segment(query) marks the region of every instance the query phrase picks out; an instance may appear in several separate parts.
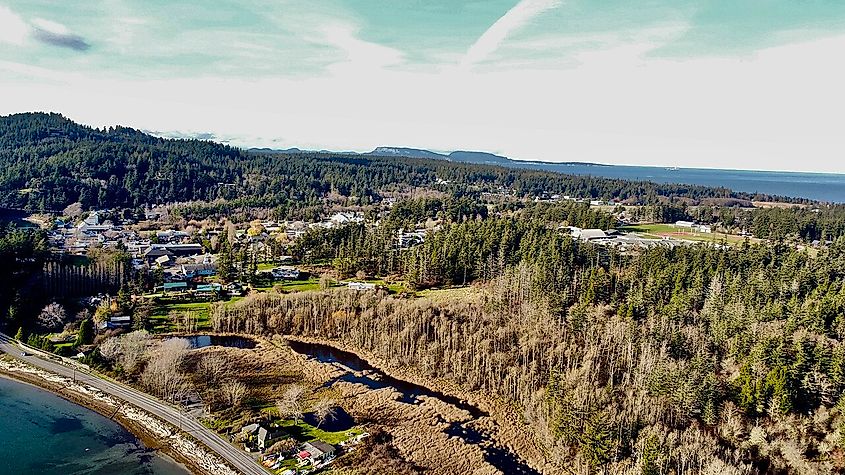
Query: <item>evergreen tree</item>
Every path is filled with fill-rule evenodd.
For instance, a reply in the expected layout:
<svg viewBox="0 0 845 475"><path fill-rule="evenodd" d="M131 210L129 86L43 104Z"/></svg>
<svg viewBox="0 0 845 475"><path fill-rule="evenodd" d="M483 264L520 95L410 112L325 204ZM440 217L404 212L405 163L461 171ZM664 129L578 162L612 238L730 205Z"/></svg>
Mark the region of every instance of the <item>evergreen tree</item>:
<svg viewBox="0 0 845 475"><path fill-rule="evenodd" d="M74 346L78 347L84 345L92 343L94 339L94 324L92 318L85 318L81 323L78 331L76 340Z"/></svg>

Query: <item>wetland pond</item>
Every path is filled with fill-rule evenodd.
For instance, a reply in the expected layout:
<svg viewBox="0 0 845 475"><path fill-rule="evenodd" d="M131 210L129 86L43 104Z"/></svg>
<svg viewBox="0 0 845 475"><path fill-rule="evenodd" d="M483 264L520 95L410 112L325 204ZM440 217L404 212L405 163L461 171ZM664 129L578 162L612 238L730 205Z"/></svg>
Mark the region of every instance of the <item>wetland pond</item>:
<svg viewBox="0 0 845 475"><path fill-rule="evenodd" d="M390 388L400 393L400 401L409 404L421 404L420 396L433 398L469 413L473 420L489 416L486 412L466 401L413 383L392 377L371 365L353 353L337 349L328 345L289 340L288 345L295 352L323 363L342 367L347 371L335 380L329 381L325 386L330 386L338 380L361 384L373 390ZM446 432L448 435L458 437L466 443L480 446L488 463L507 474L539 475L539 472L531 468L514 453L499 445L486 434L467 426L468 422L457 422L450 425Z"/></svg>

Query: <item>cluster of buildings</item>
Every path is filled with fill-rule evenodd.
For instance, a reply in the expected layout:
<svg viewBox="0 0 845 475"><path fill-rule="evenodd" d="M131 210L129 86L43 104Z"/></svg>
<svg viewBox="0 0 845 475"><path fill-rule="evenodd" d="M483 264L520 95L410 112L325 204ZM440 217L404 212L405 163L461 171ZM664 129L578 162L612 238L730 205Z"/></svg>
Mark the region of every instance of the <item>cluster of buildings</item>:
<svg viewBox="0 0 845 475"><path fill-rule="evenodd" d="M534 202L552 202L569 201L579 203L587 203L592 206L599 206L616 205L617 201L606 201L597 199L572 197L573 196L556 194L549 192L544 192L534 198Z"/></svg>
<svg viewBox="0 0 845 475"><path fill-rule="evenodd" d="M661 239L652 239L641 237L632 233L625 233L615 229L608 230L594 229L584 229L572 226L562 226L558 229L564 233L570 235L575 239L585 242L589 242L602 245L615 247L624 252L624 251L654 247L658 246L667 247L672 247L690 244L690 241L676 239L665 237Z"/></svg>
<svg viewBox="0 0 845 475"><path fill-rule="evenodd" d="M410 231L400 230L398 231L397 242L398 249L406 249L421 244L424 240L428 232L427 229L422 228L420 229L415 229Z"/></svg>
<svg viewBox="0 0 845 475"><path fill-rule="evenodd" d="M125 229L123 225L132 224L128 221L117 224L110 221L102 221L100 212L95 211L76 225L57 220L54 229L48 233L48 239L51 249L58 253L69 255L86 255L89 249L96 247L109 248L113 249L122 244L129 253L139 254L150 245L150 240L142 237L134 231Z"/></svg>
<svg viewBox="0 0 845 475"><path fill-rule="evenodd" d="M338 450L335 446L319 440L311 440L303 443L289 453L278 453L268 454L264 459L264 465L273 470L279 469L286 459L294 459L299 467L309 465L315 468L320 468L332 462L338 454ZM284 439L291 438L289 434L281 428L254 423L243 427L240 433L244 440L244 450L266 452L277 442Z"/></svg>
<svg viewBox="0 0 845 475"><path fill-rule="evenodd" d="M703 224L696 223L691 221L677 221L673 224L681 230L688 230L692 232L709 233L713 233L712 226Z"/></svg>

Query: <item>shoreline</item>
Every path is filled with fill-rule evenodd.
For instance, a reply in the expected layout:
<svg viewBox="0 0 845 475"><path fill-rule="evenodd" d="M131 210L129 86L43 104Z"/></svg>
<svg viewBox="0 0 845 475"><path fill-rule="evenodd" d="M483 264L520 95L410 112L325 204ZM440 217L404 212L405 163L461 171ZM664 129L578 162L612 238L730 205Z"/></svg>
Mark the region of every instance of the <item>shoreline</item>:
<svg viewBox="0 0 845 475"><path fill-rule="evenodd" d="M0 365L0 379L4 379L45 391L73 404L92 411L110 420L128 432L139 441L145 448L155 452L156 456L182 468L188 473L195 474L196 470L185 460L177 454L173 454L161 445L161 441L150 436L144 431L125 421L112 418L110 414L92 404L71 397L66 393L47 387L37 378L32 378L19 374L10 373Z"/></svg>
<svg viewBox="0 0 845 475"><path fill-rule="evenodd" d="M197 475L233 475L239 473L230 467L218 456L199 442L194 440L167 421L163 421L155 416L122 400L117 399L94 388L33 366L21 361L0 359L0 376L47 391L70 402L96 412L118 424L138 439L146 447L169 459L185 469L189 473Z"/></svg>

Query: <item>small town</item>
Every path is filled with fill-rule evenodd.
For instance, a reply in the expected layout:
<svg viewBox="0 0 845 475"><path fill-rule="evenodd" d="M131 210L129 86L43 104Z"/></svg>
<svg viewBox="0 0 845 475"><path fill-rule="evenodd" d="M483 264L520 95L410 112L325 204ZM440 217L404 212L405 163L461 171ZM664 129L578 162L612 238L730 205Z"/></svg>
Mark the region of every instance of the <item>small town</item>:
<svg viewBox="0 0 845 475"><path fill-rule="evenodd" d="M243 475L845 475L845 135L840 122L845 105L845 1L826 0L592 2L560 0L293 1L61 2L53 0L0 0L0 474Z"/></svg>

